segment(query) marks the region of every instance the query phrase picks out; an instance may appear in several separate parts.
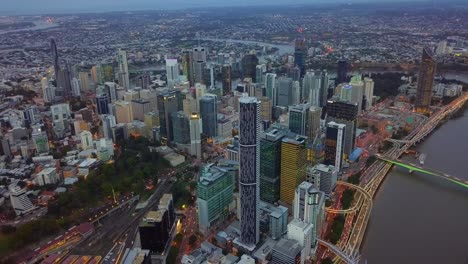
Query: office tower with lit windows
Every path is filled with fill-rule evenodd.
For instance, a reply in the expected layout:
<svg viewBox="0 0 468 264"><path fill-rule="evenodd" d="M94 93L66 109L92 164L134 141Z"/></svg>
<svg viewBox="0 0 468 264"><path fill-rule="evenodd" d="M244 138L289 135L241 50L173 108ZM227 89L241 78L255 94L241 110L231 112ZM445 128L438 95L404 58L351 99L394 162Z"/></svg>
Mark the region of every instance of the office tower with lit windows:
<svg viewBox="0 0 468 264"><path fill-rule="evenodd" d="M231 73L232 69L231 65L226 64L222 66L222 82L223 96L229 95L232 94L232 86Z"/></svg>
<svg viewBox="0 0 468 264"><path fill-rule="evenodd" d="M195 156L196 156L197 159L201 159L202 155L201 150L201 132L202 124L199 113L192 113L190 116L190 145L191 143L190 150L190 155Z"/></svg>
<svg viewBox="0 0 468 264"><path fill-rule="evenodd" d="M436 62L432 54L428 48L424 48L421 60L419 73L418 76L418 81L416 94L415 109L418 113L429 113L432 97L432 92L434 79L436 72Z"/></svg>
<svg viewBox="0 0 468 264"><path fill-rule="evenodd" d="M243 97L239 99L239 110L240 162L240 168L239 181L240 191L241 231L240 240L241 244L251 247L257 244L260 238L259 229L259 203L260 197L259 187L260 165L260 139L259 135L260 125L259 113L260 103L256 98L250 97Z"/></svg>
<svg viewBox="0 0 468 264"><path fill-rule="evenodd" d="M200 113L202 120L202 130L205 135L209 137L213 137L213 138L217 136L217 96L213 94L206 94L200 98Z"/></svg>
<svg viewBox="0 0 468 264"><path fill-rule="evenodd" d="M305 59L307 52L307 50L306 41L304 37L297 37L295 41L295 47L294 58L295 64L300 70L300 76L303 76L305 73Z"/></svg>
<svg viewBox="0 0 468 264"><path fill-rule="evenodd" d="M280 184L281 162L281 152L282 140L285 135L284 131L275 128L271 128L263 133L260 142L260 199L269 203L276 203L280 198Z"/></svg>
<svg viewBox="0 0 468 264"><path fill-rule="evenodd" d="M289 205L293 203L295 188L306 179L306 165L307 161L306 138L297 135L291 136L289 136L282 139L281 153L280 194L280 200Z"/></svg>
<svg viewBox="0 0 468 264"><path fill-rule="evenodd" d="M297 134L300 135L306 136L307 132L308 122L308 117L310 105L307 103L305 104L301 104L290 106L289 107L289 128L292 132Z"/></svg>
<svg viewBox="0 0 468 264"><path fill-rule="evenodd" d="M337 83L335 84L339 84L347 82L347 76L348 68L348 64L346 60L339 60L337 66Z"/></svg>
<svg viewBox="0 0 468 264"><path fill-rule="evenodd" d="M173 130L171 118L171 113L180 111L184 111L183 110L182 98L179 91L167 91L158 95L157 100L158 109L159 113L160 125L160 134L162 141L166 142L172 142L173 138Z"/></svg>
<svg viewBox="0 0 468 264"><path fill-rule="evenodd" d="M127 55L126 51L119 49L118 51L118 55L119 75L119 84L128 90L130 87L129 75L128 66Z"/></svg>
<svg viewBox="0 0 468 264"><path fill-rule="evenodd" d="M337 101L329 100L327 103L326 110L327 114L326 119L327 124L332 121L337 123L344 124L346 127L344 138L344 154L350 155L355 148L356 134L357 124L358 110L358 103Z"/></svg>
<svg viewBox="0 0 468 264"><path fill-rule="evenodd" d="M265 77L265 84L266 96L272 100L272 105L275 106L277 105L277 94L276 77L277 75L273 73L267 73Z"/></svg>
<svg viewBox="0 0 468 264"><path fill-rule="evenodd" d="M293 100L293 80L290 78L280 77L277 82L278 86L277 93L277 105L280 106L287 107L292 104Z"/></svg>
<svg viewBox="0 0 468 264"><path fill-rule="evenodd" d="M256 82L256 67L258 64L258 59L256 55L254 54L248 54L243 57L241 62L243 74L243 78L251 78L254 83Z"/></svg>
<svg viewBox="0 0 468 264"><path fill-rule="evenodd" d="M332 121L332 122L327 123L326 133L325 148L325 154L324 165L333 165L340 172L342 168L344 149L345 139L346 125L337 123Z"/></svg>
<svg viewBox="0 0 468 264"><path fill-rule="evenodd" d="M214 224L224 222L230 214L229 207L233 200L234 182L234 174L233 172L222 167L214 166L212 163L202 168L197 185L197 197L199 232L206 233Z"/></svg>

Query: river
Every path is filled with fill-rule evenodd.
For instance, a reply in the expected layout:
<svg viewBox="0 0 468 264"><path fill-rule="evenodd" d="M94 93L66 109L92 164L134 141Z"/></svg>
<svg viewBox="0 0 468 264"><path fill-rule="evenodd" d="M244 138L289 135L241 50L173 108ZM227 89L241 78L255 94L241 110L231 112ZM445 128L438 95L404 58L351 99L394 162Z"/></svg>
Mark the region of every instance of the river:
<svg viewBox="0 0 468 264"><path fill-rule="evenodd" d="M36 25L32 27L18 29L10 30L0 30L0 35L3 34L15 32L28 31L41 30L56 27L59 25L54 23L49 23L42 21L34 21L32 22Z"/></svg>
<svg viewBox="0 0 468 264"><path fill-rule="evenodd" d="M373 210L362 249L362 260L366 260L370 264L407 264L464 264L468 263L468 189L459 186L444 180L417 173L409 174L407 170L394 167L389 174L375 197ZM436 130L423 142L417 146L417 150L428 154L425 163L425 167L436 169L460 178L468 180L468 141L466 137L468 133L468 109L462 117L449 121Z"/></svg>

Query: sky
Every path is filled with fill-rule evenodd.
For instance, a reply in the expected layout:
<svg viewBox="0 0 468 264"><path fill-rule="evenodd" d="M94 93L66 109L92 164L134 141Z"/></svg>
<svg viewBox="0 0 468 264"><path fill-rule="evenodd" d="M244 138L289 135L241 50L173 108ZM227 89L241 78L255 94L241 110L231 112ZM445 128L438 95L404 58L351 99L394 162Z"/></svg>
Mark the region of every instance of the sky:
<svg viewBox="0 0 468 264"><path fill-rule="evenodd" d="M297 4L330 3L361 2L388 2L391 0L233 0L141 0L0 0L0 13L4 15L29 14L46 14L64 12L62 13L83 12L96 12L115 11L161 9L175 9L199 7L220 6L236 6L284 4L292 5ZM410 0L393 0L390 2L401 2ZM419 0L411 0L413 1L421 1Z"/></svg>

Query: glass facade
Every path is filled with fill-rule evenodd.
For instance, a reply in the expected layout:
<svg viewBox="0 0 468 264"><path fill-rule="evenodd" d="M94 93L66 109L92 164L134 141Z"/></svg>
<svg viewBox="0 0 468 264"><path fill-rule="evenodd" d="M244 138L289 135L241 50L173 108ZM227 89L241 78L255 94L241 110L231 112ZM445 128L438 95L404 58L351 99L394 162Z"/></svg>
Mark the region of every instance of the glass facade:
<svg viewBox="0 0 468 264"><path fill-rule="evenodd" d="M281 140L285 134L281 131L276 129L272 129L264 134L264 135L260 142L260 196L261 200L269 203L273 203L280 199L280 183L281 153Z"/></svg>

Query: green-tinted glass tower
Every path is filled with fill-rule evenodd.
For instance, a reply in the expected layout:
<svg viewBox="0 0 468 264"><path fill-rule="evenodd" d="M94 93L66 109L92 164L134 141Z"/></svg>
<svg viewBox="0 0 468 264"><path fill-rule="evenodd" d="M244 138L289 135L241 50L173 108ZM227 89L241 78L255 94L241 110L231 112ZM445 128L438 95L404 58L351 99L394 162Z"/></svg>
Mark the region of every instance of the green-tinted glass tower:
<svg viewBox="0 0 468 264"><path fill-rule="evenodd" d="M269 203L275 203L280 197L280 175L281 153L281 143L284 136L285 132L276 128L272 128L264 133L260 141L260 199Z"/></svg>

